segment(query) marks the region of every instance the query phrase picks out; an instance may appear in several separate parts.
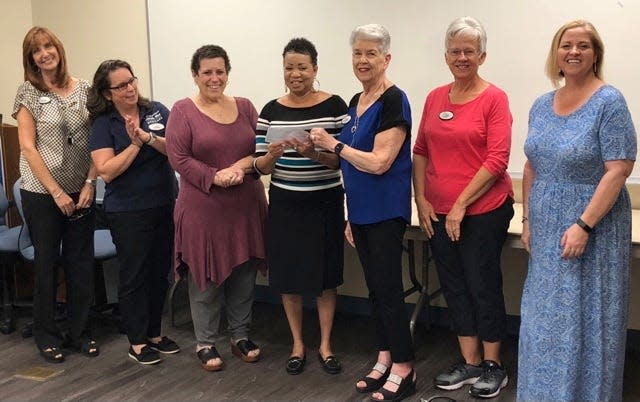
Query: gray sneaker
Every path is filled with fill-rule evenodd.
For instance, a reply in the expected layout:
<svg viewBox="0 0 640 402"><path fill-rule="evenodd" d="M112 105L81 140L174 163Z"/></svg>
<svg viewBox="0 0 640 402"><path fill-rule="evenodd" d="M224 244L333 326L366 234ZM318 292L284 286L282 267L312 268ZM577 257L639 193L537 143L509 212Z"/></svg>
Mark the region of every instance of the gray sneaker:
<svg viewBox="0 0 640 402"><path fill-rule="evenodd" d="M434 380L434 385L440 389L449 390L455 390L460 388L466 384L474 384L478 380L485 370L483 367L467 364L463 362L455 364L445 373L438 375Z"/></svg>
<svg viewBox="0 0 640 402"><path fill-rule="evenodd" d="M506 386L508 382L508 378L506 370L496 362L489 360L485 360L479 365L484 371L478 380L470 387L469 392L473 397L480 398L492 398L496 396L500 393L500 390Z"/></svg>

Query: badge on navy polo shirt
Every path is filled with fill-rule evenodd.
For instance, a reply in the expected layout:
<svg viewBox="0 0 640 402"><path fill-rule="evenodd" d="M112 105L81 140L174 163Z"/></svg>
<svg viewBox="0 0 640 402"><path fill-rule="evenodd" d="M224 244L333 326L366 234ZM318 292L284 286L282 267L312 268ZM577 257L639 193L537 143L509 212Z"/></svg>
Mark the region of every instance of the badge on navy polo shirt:
<svg viewBox="0 0 640 402"><path fill-rule="evenodd" d="M151 123L153 124L149 124L149 129L153 131L159 131L164 129L165 127L163 124L159 123Z"/></svg>

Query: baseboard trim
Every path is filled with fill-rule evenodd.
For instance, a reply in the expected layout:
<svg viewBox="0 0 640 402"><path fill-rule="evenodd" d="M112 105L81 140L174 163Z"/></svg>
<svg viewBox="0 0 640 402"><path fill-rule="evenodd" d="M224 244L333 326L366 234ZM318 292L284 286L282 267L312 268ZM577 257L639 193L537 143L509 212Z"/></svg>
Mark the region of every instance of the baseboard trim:
<svg viewBox="0 0 640 402"><path fill-rule="evenodd" d="M367 316L371 316L371 307L368 299L361 297L338 295L336 311L344 313ZM261 302L276 304L281 304L281 296L269 287L264 285L256 285L255 292L255 300ZM429 309L429 315L431 318L431 325L446 327L450 326L450 321L447 307L431 306ZM640 330L628 329L627 334L627 349L631 349L640 353ZM520 316L514 315L507 315L507 326L506 331L508 336L518 336L520 324ZM315 308L314 300L310 297L304 297L304 308L311 309ZM415 303L406 303L408 314L411 314L415 308ZM425 317L425 313L418 316L417 322L421 324L426 324Z"/></svg>

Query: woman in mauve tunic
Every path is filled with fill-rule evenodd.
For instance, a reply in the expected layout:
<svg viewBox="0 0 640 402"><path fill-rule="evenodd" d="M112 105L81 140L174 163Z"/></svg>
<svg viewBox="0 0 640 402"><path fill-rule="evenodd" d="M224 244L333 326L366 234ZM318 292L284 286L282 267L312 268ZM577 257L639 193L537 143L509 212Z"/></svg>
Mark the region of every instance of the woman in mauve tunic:
<svg viewBox="0 0 640 402"><path fill-rule="evenodd" d="M264 265L265 251L263 234L267 210L264 187L252 167L252 156L255 150L254 130L257 120L257 111L248 99L224 95L230 65L226 52L220 46L208 45L196 50L191 63L192 74L199 89L198 95L175 102L167 128L167 150L170 163L180 175L180 190L175 209L175 267L179 275L188 275L190 304L197 343L196 352L204 368L210 372L222 369L222 361L214 343L219 335L220 312L223 302L226 309L233 354L245 361L253 362L259 359L259 348L248 338L256 270Z"/></svg>

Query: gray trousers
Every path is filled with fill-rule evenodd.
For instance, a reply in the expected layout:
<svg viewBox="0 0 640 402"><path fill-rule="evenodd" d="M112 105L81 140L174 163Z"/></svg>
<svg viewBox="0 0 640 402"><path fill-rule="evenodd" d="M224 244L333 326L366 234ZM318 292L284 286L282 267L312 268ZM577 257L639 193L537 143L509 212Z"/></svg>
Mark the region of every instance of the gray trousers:
<svg viewBox="0 0 640 402"><path fill-rule="evenodd" d="M212 346L220 336L220 323L222 306L225 305L228 324L228 330L233 340L248 339L252 315L252 309L256 276L256 266L255 261L251 260L233 269L231 274L218 288L211 282L207 282L206 289L201 292L190 274L188 281L190 306L195 335L199 346Z"/></svg>

